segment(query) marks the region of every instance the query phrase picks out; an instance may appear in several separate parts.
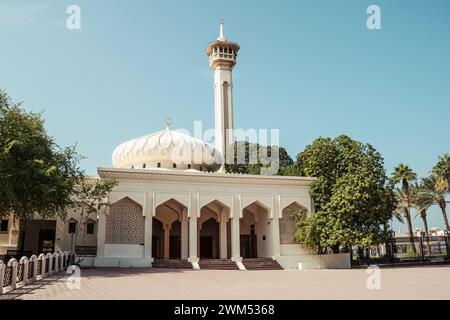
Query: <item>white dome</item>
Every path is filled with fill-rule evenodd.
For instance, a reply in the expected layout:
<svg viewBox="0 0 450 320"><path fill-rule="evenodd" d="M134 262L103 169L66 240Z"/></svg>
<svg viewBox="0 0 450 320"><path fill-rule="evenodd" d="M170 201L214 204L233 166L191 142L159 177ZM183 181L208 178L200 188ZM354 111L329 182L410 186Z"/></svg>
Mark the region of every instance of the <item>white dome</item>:
<svg viewBox="0 0 450 320"><path fill-rule="evenodd" d="M177 131L173 131L168 127L164 130L160 131L138 138L130 140L119 145L114 151L112 155L112 159L113 167L118 168L151 169L149 168L194 170L207 171L217 171L220 167L215 160L216 155L218 151L210 144Z"/></svg>

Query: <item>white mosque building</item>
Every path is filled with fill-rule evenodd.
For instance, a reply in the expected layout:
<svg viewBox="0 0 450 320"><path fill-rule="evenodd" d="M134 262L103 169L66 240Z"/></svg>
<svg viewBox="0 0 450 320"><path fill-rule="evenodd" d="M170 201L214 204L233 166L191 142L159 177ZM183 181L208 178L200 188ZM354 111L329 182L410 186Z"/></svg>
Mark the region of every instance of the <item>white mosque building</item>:
<svg viewBox="0 0 450 320"><path fill-rule="evenodd" d="M303 208L312 213L313 206L308 187L315 179L311 177L295 177L231 174L225 172L223 163L218 155L225 155L225 147L232 142L233 116L233 84L232 73L240 47L225 38L222 23L219 37L206 48L210 66L214 74L215 146L171 129L170 124L163 130L122 143L113 151L111 168L98 168L98 179L116 178L119 183L107 200L112 204L92 219L74 245L73 232L80 218L71 212L67 220L44 221L36 219L20 233L11 221L3 221L0 233L0 255L8 249L20 249L36 254L46 250L69 250L76 247L80 255L85 255L83 264L100 267L172 267L202 269L210 268L223 269L253 269L349 267L348 255L318 256L305 249L294 240L295 224L289 212L293 209ZM174 157L180 150L193 156Z"/></svg>

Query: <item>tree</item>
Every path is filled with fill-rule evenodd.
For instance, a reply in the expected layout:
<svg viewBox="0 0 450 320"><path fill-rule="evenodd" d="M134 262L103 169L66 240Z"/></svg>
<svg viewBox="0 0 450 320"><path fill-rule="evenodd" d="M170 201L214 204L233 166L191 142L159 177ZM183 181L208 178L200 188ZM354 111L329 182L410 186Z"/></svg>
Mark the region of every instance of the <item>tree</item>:
<svg viewBox="0 0 450 320"><path fill-rule="evenodd" d="M79 157L74 147L62 148L58 147L54 141L47 133L44 127L44 122L40 114L24 111L19 104L12 103L8 95L0 90L0 216L5 217L12 214L15 219L32 220L36 212L43 219L58 217L65 217L67 208L72 204L72 196L75 185L84 173L78 168Z"/></svg>
<svg viewBox="0 0 450 320"><path fill-rule="evenodd" d="M438 163L433 167L432 172L433 173L447 180L447 185L450 186L450 155L447 153L439 157Z"/></svg>
<svg viewBox="0 0 450 320"><path fill-rule="evenodd" d="M423 187L422 192L425 196L429 197L431 204L437 204L440 208L442 212L444 223L446 230L450 230L449 224L446 211L446 200L445 198L449 188L446 181L440 176L432 173L427 177L422 178L422 183Z"/></svg>
<svg viewBox="0 0 450 320"><path fill-rule="evenodd" d="M84 231L88 222L89 222L92 214L96 213L98 214L101 208L109 206L110 204L107 200L107 196L113 189L117 185L117 181L114 179L100 180L83 177L76 186L75 188L73 204L74 209L79 213L80 217L75 235L75 245L77 242L78 236L80 231ZM83 238L83 246L84 244L84 236Z"/></svg>
<svg viewBox="0 0 450 320"><path fill-rule="evenodd" d="M263 146L245 141L237 141L232 147L234 151L233 158L233 162L226 164L226 172L258 175L262 174L262 168L268 169L272 166L276 170L275 175L285 175L285 172L294 162L287 152L285 148L276 146ZM278 167L270 161L272 157L278 161Z"/></svg>
<svg viewBox="0 0 450 320"><path fill-rule="evenodd" d="M416 216L420 216L423 222L426 239L425 237L427 243L428 253L431 254L431 247L429 239L429 231L427 219L427 209L431 206L433 202L433 198L426 192L424 192L424 185L415 183L410 190L411 201L412 205L416 210ZM401 189L397 189L400 199L404 199Z"/></svg>
<svg viewBox="0 0 450 320"><path fill-rule="evenodd" d="M391 184L395 185L401 182L402 186L402 205L405 218L407 222L408 231L410 239L411 246L414 254L416 254L416 249L414 241L413 227L410 212L411 203L410 194L410 182L416 180L417 177L413 170L408 166L404 164L399 164L394 170L391 177Z"/></svg>
<svg viewBox="0 0 450 320"><path fill-rule="evenodd" d="M311 185L311 195L313 199L316 212L305 218L299 220L297 234L297 240L301 243L317 248L318 252L323 252L327 248L331 248L336 252L341 248L348 250L353 246L366 247L372 244L385 241L389 233L386 229L395 207L395 200L393 192L386 184L386 176L383 164L383 159L373 146L353 140L347 136L343 135L334 139L328 138L318 138L302 152L297 157L296 167L300 175L317 177L316 181Z"/></svg>

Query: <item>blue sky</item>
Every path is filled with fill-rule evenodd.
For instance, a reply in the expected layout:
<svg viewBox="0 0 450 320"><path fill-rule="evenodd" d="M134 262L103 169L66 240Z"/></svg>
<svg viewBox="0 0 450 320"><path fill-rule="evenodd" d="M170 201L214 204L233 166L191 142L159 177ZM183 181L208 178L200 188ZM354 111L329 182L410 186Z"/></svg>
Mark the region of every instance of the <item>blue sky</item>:
<svg viewBox="0 0 450 320"><path fill-rule="evenodd" d="M1 0L0 5L0 87L8 92L15 101L24 101L28 110L43 111L48 130L62 146L78 143L79 151L88 157L82 164L89 174L95 174L97 166L111 166L111 152L119 143L163 128L165 118L172 117L174 127L193 130L194 120L202 120L206 128L214 126L212 76L205 54L206 44L218 37L218 21L224 18L226 37L242 46L234 73L234 102L235 126L241 128L280 128L280 142L293 157L316 137L346 134L357 140L371 143L384 155L387 172L400 162L407 163L421 175L425 175L435 163L439 154L450 151L448 128L450 114L450 2L446 0L406 0L386 1L374 0L242 1L172 0L166 1L82 0ZM69 31L66 27L66 8L72 4L80 5L82 15L82 31ZM372 4L380 5L382 17L382 30L369 31L366 26L367 7ZM442 225L440 211L435 209L430 212L430 225Z"/></svg>

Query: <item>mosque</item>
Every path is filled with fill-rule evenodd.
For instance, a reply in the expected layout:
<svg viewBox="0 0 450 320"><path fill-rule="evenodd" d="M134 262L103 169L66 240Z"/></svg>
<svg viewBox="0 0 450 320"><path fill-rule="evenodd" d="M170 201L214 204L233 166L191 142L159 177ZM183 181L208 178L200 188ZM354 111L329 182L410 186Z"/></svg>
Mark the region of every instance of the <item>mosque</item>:
<svg viewBox="0 0 450 320"><path fill-rule="evenodd" d="M295 223L290 211L300 209L312 213L313 205L309 192L310 185L316 178L233 174L226 173L223 159L228 145L233 142L233 81L232 74L240 47L225 37L222 22L219 37L207 46L206 53L209 58L209 65L214 73L215 140L213 145L171 129L170 122L165 129L120 144L112 153L112 167L98 169L98 179L116 178L119 183L109 196L110 205L87 223L82 235L74 242L74 234L79 218L76 213L69 213L67 220L44 221L37 218L24 229L19 232L11 221L1 222L7 226L0 234L0 254L8 249L18 249L36 254L47 251L76 250L85 265L101 267L150 267L206 269L237 269L244 270L259 269L348 267L350 262L340 255L318 256L303 247L295 241Z"/></svg>

